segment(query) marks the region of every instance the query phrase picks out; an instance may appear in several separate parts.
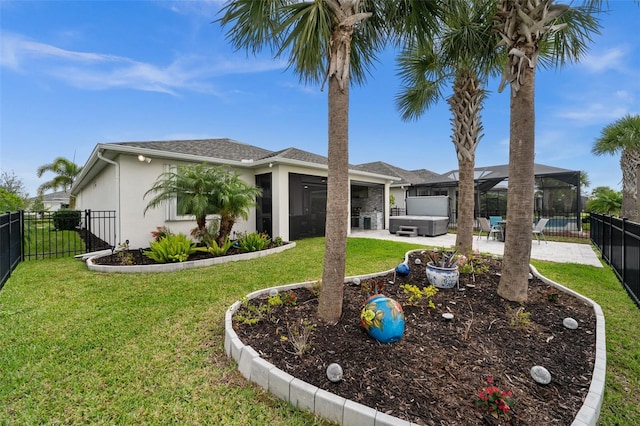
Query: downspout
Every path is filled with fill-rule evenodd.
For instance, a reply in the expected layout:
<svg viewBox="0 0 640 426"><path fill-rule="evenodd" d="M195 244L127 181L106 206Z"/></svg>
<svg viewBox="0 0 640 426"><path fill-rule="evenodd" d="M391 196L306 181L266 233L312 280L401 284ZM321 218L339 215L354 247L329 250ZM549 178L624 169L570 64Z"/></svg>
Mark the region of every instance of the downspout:
<svg viewBox="0 0 640 426"><path fill-rule="evenodd" d="M97 151L97 156L99 159L104 161L115 166L115 176L117 192L117 209L116 218L117 222L116 231L116 241L114 242L116 246L120 243L121 227L121 223L120 219L121 213L121 202L120 175L120 170L119 163L115 161L106 158L102 156L102 150Z"/></svg>

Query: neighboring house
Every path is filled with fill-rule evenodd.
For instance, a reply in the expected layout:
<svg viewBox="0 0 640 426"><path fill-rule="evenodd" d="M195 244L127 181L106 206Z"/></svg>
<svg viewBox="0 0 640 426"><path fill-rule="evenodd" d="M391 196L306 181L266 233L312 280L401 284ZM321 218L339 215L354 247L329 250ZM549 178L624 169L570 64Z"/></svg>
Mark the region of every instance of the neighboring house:
<svg viewBox="0 0 640 426"><path fill-rule="evenodd" d="M59 191L54 193L44 194L41 196L29 198L28 200L28 205L34 205L32 204L41 198L43 205L43 210L48 211L57 211L64 208L69 208L70 204L70 192Z"/></svg>
<svg viewBox="0 0 640 426"><path fill-rule="evenodd" d="M247 221L240 220L234 227L235 232L265 232L274 237L290 240L324 235L327 191L327 158L294 148L274 152L228 139L108 143L96 145L71 190L71 194L76 197L76 209L115 210L117 223L114 237L117 242L128 240L132 248L147 247L157 226L167 226L171 231L188 234L196 225L193 216L178 216L175 202L143 213L151 197L144 198L145 193L162 173L177 165L207 163L213 165L222 165L239 174L246 182L262 188L263 193L258 202L258 208L251 211ZM350 170L350 209L352 213L351 228L388 229L389 196L390 184L400 179L393 172L373 172L351 165Z"/></svg>

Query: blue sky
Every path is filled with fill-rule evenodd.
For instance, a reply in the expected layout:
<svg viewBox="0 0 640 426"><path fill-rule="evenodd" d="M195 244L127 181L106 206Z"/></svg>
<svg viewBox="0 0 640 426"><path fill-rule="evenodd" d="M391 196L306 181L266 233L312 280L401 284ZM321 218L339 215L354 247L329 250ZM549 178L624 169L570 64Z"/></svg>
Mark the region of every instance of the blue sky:
<svg viewBox="0 0 640 426"><path fill-rule="evenodd" d="M266 54L255 57L234 50L225 39L223 30L214 22L222 1L0 1L0 168L21 177L31 196L50 175L37 178L36 169L61 155L83 165L97 143L223 137L273 150L295 147L322 155L327 154L327 97L320 87L302 85L281 60L276 61ZM640 114L640 6L630 0L609 0L610 12L602 17L603 27L583 61L559 70L538 69L536 85L536 163L588 172L592 187L607 186L620 190L619 156L594 157L590 152L603 127L628 114ZM444 100L417 121L403 122L393 103L400 87L393 52L384 52L365 86L352 88L350 110L350 163L358 164L380 160L410 170L424 168L441 174L458 167L451 138L450 113ZM497 94L498 79L488 82L489 95L483 111L484 136L477 150L476 166L508 164L509 116L509 90Z"/></svg>

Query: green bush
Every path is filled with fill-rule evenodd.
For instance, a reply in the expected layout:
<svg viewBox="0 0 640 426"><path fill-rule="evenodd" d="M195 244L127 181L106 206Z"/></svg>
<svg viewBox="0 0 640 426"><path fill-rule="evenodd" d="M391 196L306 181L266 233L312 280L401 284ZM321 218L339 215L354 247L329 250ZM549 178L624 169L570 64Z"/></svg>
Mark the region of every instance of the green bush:
<svg viewBox="0 0 640 426"><path fill-rule="evenodd" d="M224 242L222 246L218 246L217 242L214 240L209 241L208 247L198 247L196 250L204 252L208 252L214 256L221 256L227 253L233 244L233 242L227 237Z"/></svg>
<svg viewBox="0 0 640 426"><path fill-rule="evenodd" d="M268 235L264 233L252 232L253 233L244 234L237 240L236 244L242 251L249 252L259 251L264 249L270 245L271 241Z"/></svg>
<svg viewBox="0 0 640 426"><path fill-rule="evenodd" d="M74 230L80 225L81 221L81 211L77 210L72 210L62 209L53 213L53 220L54 226L56 230Z"/></svg>
<svg viewBox="0 0 640 426"><path fill-rule="evenodd" d="M180 233L176 235L168 235L158 241L154 241L150 243L150 250L144 251L144 255L160 263L177 262L185 262L196 250L195 244L185 235Z"/></svg>

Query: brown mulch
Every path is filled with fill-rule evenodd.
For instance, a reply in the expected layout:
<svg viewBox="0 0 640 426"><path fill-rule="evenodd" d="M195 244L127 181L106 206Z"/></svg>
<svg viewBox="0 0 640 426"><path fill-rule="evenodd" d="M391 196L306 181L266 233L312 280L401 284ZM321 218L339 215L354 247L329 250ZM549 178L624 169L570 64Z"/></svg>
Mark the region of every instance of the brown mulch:
<svg viewBox="0 0 640 426"><path fill-rule="evenodd" d="M94 264L119 266L136 265L154 265L160 263L144 255L144 251L148 251L150 248L143 248L136 250L128 250L114 251L113 254L94 258ZM188 261L192 261L206 259L216 257L206 252L197 252L190 255ZM236 255L245 253L245 252L236 247L231 247L224 256ZM267 249L278 247L272 243L265 249ZM285 242L284 244L290 244Z"/></svg>
<svg viewBox="0 0 640 426"><path fill-rule="evenodd" d="M530 280L527 304L523 305L503 300L497 294L501 261L493 258L477 257L475 263L484 265L485 273L461 274L460 289L441 289L434 297L435 309L429 308L424 299L415 306L409 306L405 293L399 288L401 284L427 285L424 269L427 260L423 252L415 252L410 256L411 273L405 277L390 274L383 279L387 284L382 293L402 303L406 324L404 337L397 343L383 344L371 338L360 325L359 317L365 298L358 286L345 285L342 318L335 326L325 326L317 318L317 297L307 289L294 290L298 302L292 306L276 306L256 324L248 325L238 320L239 315L255 318L242 307L234 317L234 329L243 343L252 347L266 360L295 377L338 395L419 425L472 425L495 424L528 425L568 425L572 423L589 389L595 356L595 316L592 308L574 297L561 293L557 301L549 301L550 286L535 278ZM474 407L480 388L487 386L487 377L493 377L499 389L512 392L514 401L510 419L497 419ZM297 324L305 320L314 325L307 350L302 356L295 355L291 341L282 340L288 333L288 324ZM530 376L530 368L540 364L550 371L553 381L548 385L536 384ZM326 377L326 367L337 362L345 374L340 382L332 383ZM561 322L570 316L579 322L578 330L567 330ZM442 313L454 313L454 320L443 319ZM266 299L257 299L249 302L266 305ZM519 324L509 325L512 319L520 319ZM415 258L421 258L421 266L415 264ZM530 322L526 323L527 312Z"/></svg>

